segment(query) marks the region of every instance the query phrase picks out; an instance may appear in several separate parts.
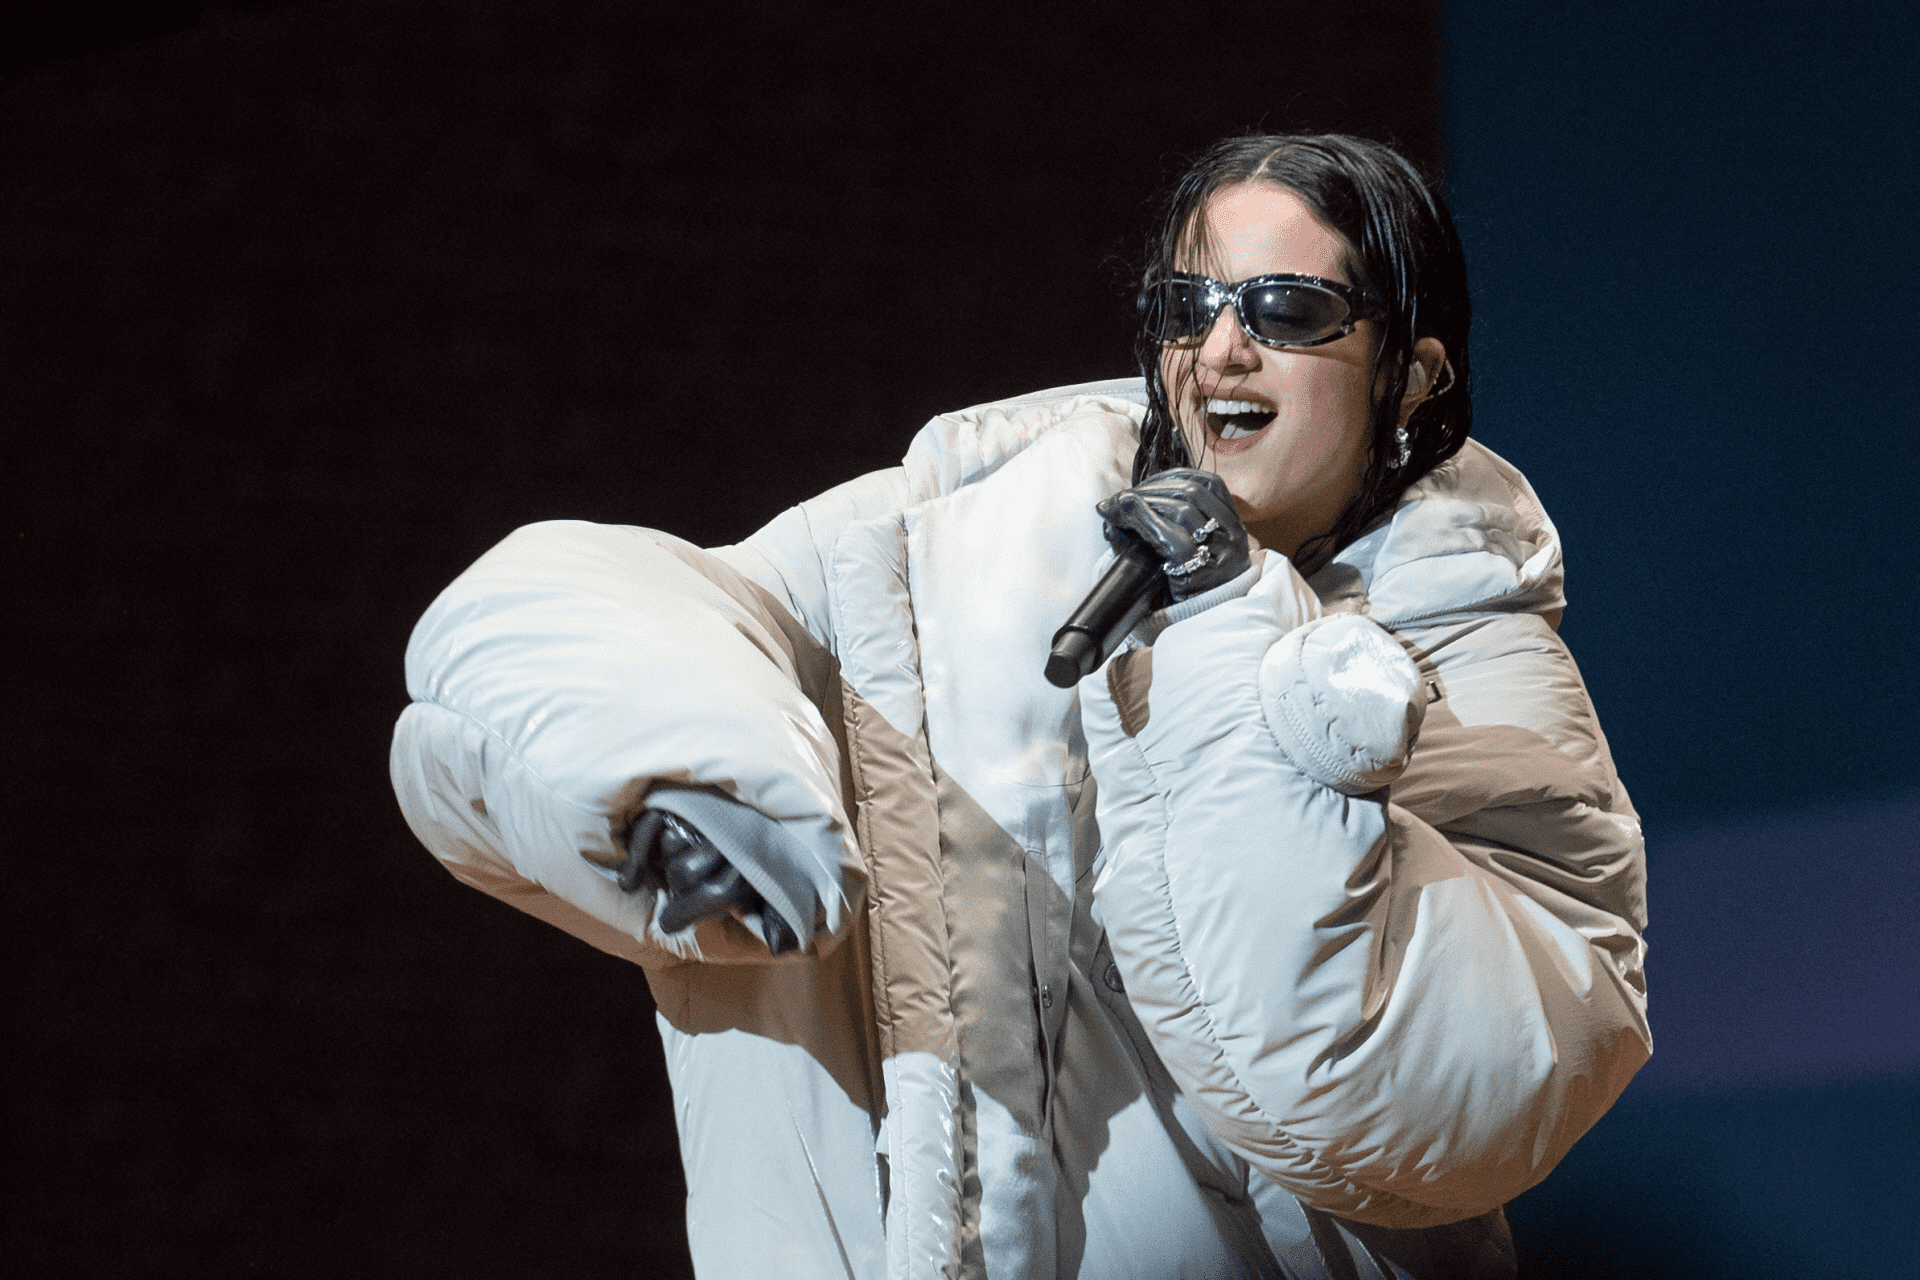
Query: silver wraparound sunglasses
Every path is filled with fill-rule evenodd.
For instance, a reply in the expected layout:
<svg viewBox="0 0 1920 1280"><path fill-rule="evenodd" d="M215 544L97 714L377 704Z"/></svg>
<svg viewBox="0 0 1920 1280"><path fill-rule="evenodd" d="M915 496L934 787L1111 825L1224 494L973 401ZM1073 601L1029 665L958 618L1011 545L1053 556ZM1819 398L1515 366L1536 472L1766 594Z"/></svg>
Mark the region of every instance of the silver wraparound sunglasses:
<svg viewBox="0 0 1920 1280"><path fill-rule="evenodd" d="M1384 312L1372 296L1345 283L1314 276L1287 273L1263 275L1230 284L1193 273L1177 273L1142 290L1138 302L1147 332L1163 343L1179 346L1196 346L1204 340L1222 307L1230 304L1247 336L1267 347L1307 347L1334 341L1352 332L1358 321L1383 319Z"/></svg>

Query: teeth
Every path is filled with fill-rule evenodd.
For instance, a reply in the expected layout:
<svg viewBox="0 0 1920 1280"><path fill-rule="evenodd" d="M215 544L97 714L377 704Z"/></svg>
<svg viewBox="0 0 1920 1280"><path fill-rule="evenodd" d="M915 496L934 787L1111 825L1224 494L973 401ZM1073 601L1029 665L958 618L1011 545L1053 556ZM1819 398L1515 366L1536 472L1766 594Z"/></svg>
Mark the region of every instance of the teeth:
<svg viewBox="0 0 1920 1280"><path fill-rule="evenodd" d="M1220 398L1208 398L1204 403L1204 410L1218 438L1222 440L1233 440L1253 435L1270 423L1276 414L1270 406L1250 401Z"/></svg>

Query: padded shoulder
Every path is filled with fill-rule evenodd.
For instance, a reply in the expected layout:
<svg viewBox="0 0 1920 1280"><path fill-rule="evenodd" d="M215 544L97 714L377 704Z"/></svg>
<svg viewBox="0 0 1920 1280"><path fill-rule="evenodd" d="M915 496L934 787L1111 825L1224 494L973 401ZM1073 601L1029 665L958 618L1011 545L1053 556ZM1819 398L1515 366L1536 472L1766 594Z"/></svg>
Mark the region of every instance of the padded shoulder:
<svg viewBox="0 0 1920 1280"><path fill-rule="evenodd" d="M836 650L829 614L825 566L830 563L833 544L848 526L902 510L914 501L904 468L897 467L865 474L784 511L743 542L713 549L713 555L773 595L821 644Z"/></svg>

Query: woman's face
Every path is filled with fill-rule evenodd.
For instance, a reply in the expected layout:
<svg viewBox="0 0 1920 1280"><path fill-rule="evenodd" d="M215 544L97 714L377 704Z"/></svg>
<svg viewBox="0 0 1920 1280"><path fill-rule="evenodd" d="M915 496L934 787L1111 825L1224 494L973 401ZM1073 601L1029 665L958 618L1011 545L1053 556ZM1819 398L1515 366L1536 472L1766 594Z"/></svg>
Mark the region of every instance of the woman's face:
<svg viewBox="0 0 1920 1280"><path fill-rule="evenodd" d="M1373 381L1374 325L1364 321L1343 338L1313 347L1271 348L1253 341L1225 306L1198 348L1163 346L1161 369L1173 413L1197 466L1223 476L1245 526L1262 545L1291 556L1303 542L1328 530L1357 488L1368 462L1369 394ZM1200 210L1206 233L1199 256L1175 265L1230 283L1277 272L1313 275L1351 284L1344 265L1350 247L1291 190L1259 180L1222 188Z"/></svg>

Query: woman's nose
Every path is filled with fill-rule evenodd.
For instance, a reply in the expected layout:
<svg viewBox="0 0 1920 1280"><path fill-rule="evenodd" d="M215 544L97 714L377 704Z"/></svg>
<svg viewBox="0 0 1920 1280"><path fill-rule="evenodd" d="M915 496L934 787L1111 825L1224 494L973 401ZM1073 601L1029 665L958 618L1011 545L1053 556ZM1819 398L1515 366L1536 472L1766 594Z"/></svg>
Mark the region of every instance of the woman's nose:
<svg viewBox="0 0 1920 1280"><path fill-rule="evenodd" d="M1222 372L1237 373L1252 369L1259 364L1258 349L1240 323L1235 308L1231 304L1222 306L1204 339L1199 354L1199 363L1205 367Z"/></svg>

